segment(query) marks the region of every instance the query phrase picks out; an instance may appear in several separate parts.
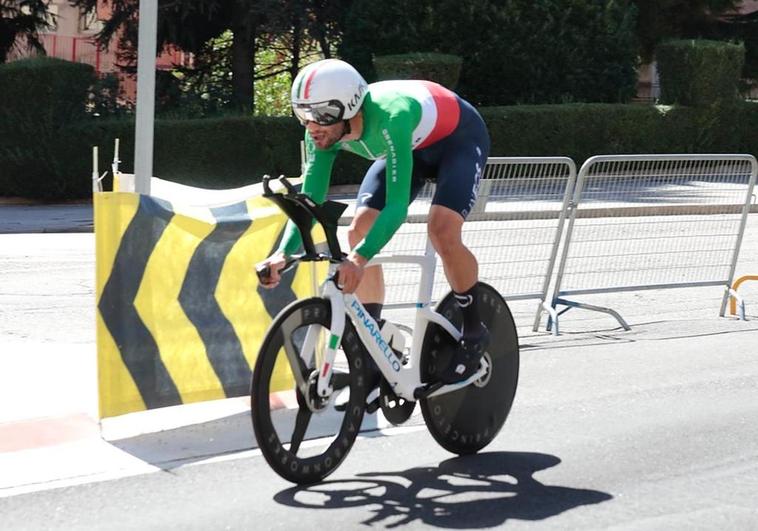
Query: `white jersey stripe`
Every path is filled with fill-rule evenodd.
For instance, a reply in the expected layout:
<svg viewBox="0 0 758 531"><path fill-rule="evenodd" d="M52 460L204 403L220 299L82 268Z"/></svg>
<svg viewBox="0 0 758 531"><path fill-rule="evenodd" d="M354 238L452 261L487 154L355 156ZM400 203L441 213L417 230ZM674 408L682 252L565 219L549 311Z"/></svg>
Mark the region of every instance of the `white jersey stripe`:
<svg viewBox="0 0 758 531"><path fill-rule="evenodd" d="M434 128L437 120L437 106L431 93L423 84L416 81L398 80L391 80L374 83L370 85L370 91L372 95L398 91L403 94L410 96L420 104L422 108L422 112L420 122L414 130L412 136L412 145L414 149L424 141L430 134Z"/></svg>

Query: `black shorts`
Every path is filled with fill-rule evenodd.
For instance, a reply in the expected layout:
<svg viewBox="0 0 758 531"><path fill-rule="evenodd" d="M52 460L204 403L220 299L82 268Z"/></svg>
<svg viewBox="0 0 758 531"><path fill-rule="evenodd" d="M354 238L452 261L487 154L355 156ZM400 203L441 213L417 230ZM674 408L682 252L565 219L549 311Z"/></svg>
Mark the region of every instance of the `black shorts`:
<svg viewBox="0 0 758 531"><path fill-rule="evenodd" d="M479 183L489 154L490 140L484 121L474 107L459 97L460 119L457 126L450 135L427 147L413 152L413 165L410 197L411 201L416 197L427 180L436 181L436 188L432 204L444 206L457 212L465 219L475 204ZM386 175L386 160L380 159L372 164L364 177L357 196L357 206L381 210L385 205Z"/></svg>

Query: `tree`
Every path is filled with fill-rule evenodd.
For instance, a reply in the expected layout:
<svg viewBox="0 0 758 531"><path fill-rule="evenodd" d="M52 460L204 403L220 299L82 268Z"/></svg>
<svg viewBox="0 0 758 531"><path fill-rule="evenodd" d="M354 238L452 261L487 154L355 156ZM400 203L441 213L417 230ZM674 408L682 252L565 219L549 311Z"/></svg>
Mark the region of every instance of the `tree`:
<svg viewBox="0 0 758 531"><path fill-rule="evenodd" d="M758 78L758 11L745 14L733 14L723 17L719 24L719 32L718 36L723 39L728 39L741 41L744 43L746 51L745 62L743 73L744 78L753 80L754 84Z"/></svg>
<svg viewBox="0 0 758 531"><path fill-rule="evenodd" d="M705 38L713 36L721 18L725 14L734 13L743 0L633 0L638 10L637 33L640 44L640 51L643 61L651 61L656 45L664 39L675 38Z"/></svg>
<svg viewBox="0 0 758 531"><path fill-rule="evenodd" d="M462 56L463 62L458 92L476 105L502 105L518 103L549 103L573 101L617 102L627 100L634 95L636 84L637 45L634 33L635 11L627 0L451 0L418 0L410 3L404 0L356 0L345 24L340 54L369 78L374 79L371 56L411 52L440 52Z"/></svg>
<svg viewBox="0 0 758 531"><path fill-rule="evenodd" d="M46 0L0 0L0 64L5 63L11 50L19 44L19 38L24 39L29 49L34 49L43 55L45 51L39 37L38 30L50 28L54 21L53 17L49 12Z"/></svg>
<svg viewBox="0 0 758 531"><path fill-rule="evenodd" d="M230 108L248 114L254 107L254 80L278 75L283 71L297 72L302 61L312 53L310 42L317 42L323 55L329 57L334 47L333 42L339 34L339 27L336 21L343 5L350 4L348 0L159 0L158 42L160 50L168 44L173 44L185 51L195 53L200 59L197 75L203 79L202 84L211 79L221 80L232 85ZM133 68L136 63L136 48L138 0L106 0L112 8L112 15L98 35L100 46L106 46L117 36L122 51L121 58L127 67ZM256 53L261 46L270 46L278 48L275 61L257 69L255 63ZM98 0L71 0L72 4L87 9L94 9ZM227 65L231 73L230 81L216 69L213 73L215 63ZM225 32L231 32L231 43L224 38ZM185 71L184 76L193 76L191 72ZM218 46L219 38L224 42Z"/></svg>
<svg viewBox="0 0 758 531"><path fill-rule="evenodd" d="M272 0L159 0L158 19L158 53L168 45L173 44L188 52L199 53L210 40L218 37L230 29L233 36L231 46L228 51L231 57L232 107L243 113L250 113L253 107L253 60L255 53L255 40L260 27L265 19ZM139 0L106 0L112 11L111 18L107 20L97 38L100 46L107 47L114 38L118 40L121 59L126 69L135 69L136 59ZM97 0L71 0L71 4L87 10L96 9Z"/></svg>

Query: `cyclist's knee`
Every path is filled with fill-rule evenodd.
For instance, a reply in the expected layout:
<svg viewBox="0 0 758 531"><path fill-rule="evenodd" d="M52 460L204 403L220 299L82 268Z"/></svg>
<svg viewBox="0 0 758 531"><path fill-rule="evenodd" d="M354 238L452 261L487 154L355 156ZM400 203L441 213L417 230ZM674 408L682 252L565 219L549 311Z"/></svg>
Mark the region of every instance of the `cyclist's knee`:
<svg viewBox="0 0 758 531"><path fill-rule="evenodd" d="M440 256L444 256L459 249L463 245L461 237L461 223L447 215L430 215L427 228L430 239L435 249Z"/></svg>

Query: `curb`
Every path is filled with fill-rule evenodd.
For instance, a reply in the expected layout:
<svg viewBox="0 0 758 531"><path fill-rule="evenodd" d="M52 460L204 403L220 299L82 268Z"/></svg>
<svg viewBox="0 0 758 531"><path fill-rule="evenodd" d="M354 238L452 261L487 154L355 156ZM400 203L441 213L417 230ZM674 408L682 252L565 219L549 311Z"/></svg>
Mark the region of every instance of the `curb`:
<svg viewBox="0 0 758 531"><path fill-rule="evenodd" d="M97 421L82 413L67 416L32 419L0 424L0 453L13 452L36 449L64 444L89 438L100 438L100 431Z"/></svg>

